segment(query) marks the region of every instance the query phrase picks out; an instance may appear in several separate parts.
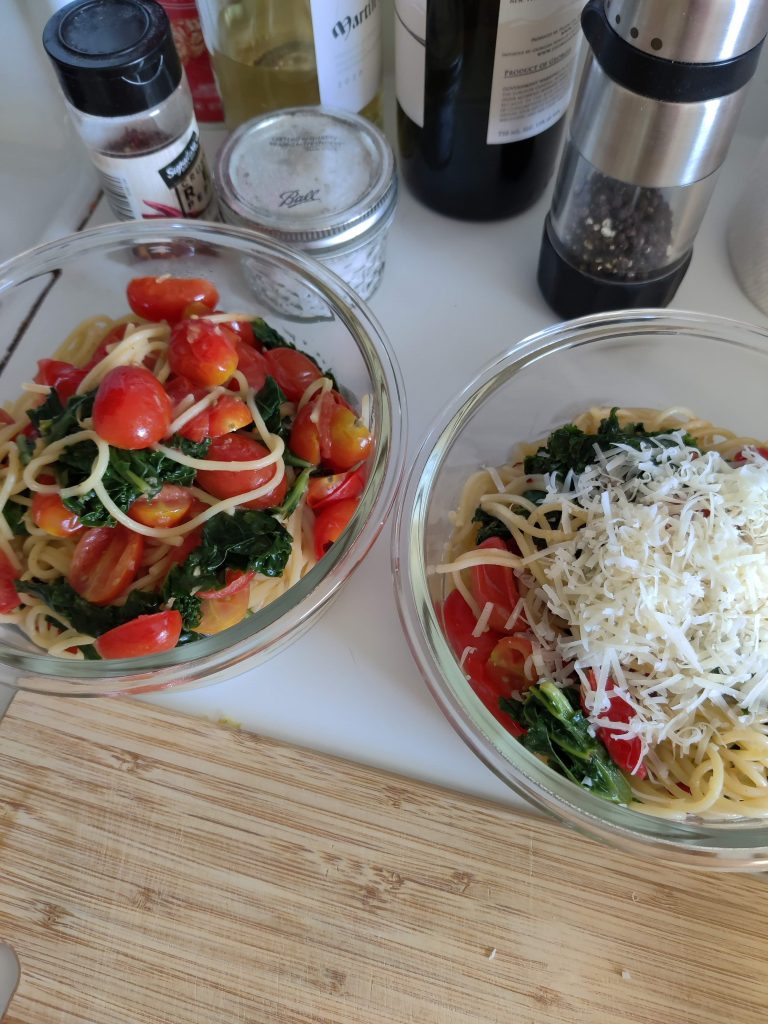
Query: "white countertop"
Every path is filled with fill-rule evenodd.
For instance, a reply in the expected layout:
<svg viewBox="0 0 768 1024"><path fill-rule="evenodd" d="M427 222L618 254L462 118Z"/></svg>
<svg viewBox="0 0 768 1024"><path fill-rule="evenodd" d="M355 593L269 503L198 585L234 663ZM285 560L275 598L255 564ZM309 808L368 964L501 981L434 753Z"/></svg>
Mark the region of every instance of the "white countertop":
<svg viewBox="0 0 768 1024"><path fill-rule="evenodd" d="M152 696L156 703L214 718L225 716L249 730L515 804L518 799L465 747L432 700L409 653L397 618L390 565L390 529L387 525L371 552L322 619L299 641L273 661L214 687ZM392 342L405 378L409 421L408 467L427 429L447 400L493 357L524 336L557 320L540 296L534 279L541 229L550 194L519 218L491 224L453 222L419 205L403 187L398 214L391 235L383 284L369 304ZM0 115L0 221L3 225L0 258L76 228L86 211L94 180L79 142L62 124L63 106L57 106L46 71L29 77L29 92L16 91L16 112ZM672 305L676 308L712 312L765 325L767 319L739 290L729 265L724 237L728 216L762 140L746 125L736 136L696 243L691 267ZM48 118L57 128L48 134L26 119L26 135L19 128L24 104L32 115ZM111 219L101 203L89 224ZM13 29L28 42L28 32L20 22ZM756 86L767 97L764 72ZM754 101L751 110L763 114Z"/></svg>

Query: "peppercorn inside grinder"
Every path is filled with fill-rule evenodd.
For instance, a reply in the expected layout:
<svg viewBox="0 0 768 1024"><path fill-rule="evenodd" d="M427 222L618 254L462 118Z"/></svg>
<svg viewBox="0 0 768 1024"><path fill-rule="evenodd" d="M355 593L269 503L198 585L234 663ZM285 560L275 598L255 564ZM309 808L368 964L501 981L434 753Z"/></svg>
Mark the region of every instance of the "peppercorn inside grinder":
<svg viewBox="0 0 768 1024"><path fill-rule="evenodd" d="M690 0L686 4L659 0L589 0L582 13L582 27L590 48L575 99L568 139L564 147L549 213L546 218L538 269L538 287L553 310L564 319L612 309L668 305L683 278L691 259L693 243L729 145L768 27L768 0Z"/></svg>

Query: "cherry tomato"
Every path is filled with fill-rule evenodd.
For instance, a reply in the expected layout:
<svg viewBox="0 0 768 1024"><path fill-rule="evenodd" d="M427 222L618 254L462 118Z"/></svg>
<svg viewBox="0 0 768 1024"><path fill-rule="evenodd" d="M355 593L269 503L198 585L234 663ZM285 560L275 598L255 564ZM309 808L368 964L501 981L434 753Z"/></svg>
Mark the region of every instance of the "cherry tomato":
<svg viewBox="0 0 768 1024"><path fill-rule="evenodd" d="M320 464L336 473L346 471L367 458L372 449L373 437L337 391L322 393L303 406L294 420L288 446L295 455L315 465Z"/></svg>
<svg viewBox="0 0 768 1024"><path fill-rule="evenodd" d="M768 460L768 449L761 447L756 447L754 450L763 458ZM743 451L738 453L734 456L732 461L739 463L747 461L745 457Z"/></svg>
<svg viewBox="0 0 768 1024"><path fill-rule="evenodd" d="M0 551L0 614L7 614L19 607L22 602L14 584L14 580L19 578L20 574L3 551Z"/></svg>
<svg viewBox="0 0 768 1024"><path fill-rule="evenodd" d="M244 573L234 570L227 570L226 576L227 584L218 591L201 591L196 595L201 598L201 622L195 627L197 632L207 635L218 633L242 620L248 612L250 600L250 585L255 573Z"/></svg>
<svg viewBox="0 0 768 1024"><path fill-rule="evenodd" d="M78 515L66 507L58 494L52 492L46 493L35 492L32 500L31 513L32 519L36 526L52 536L57 537L63 537L70 536L80 531L83 527Z"/></svg>
<svg viewBox="0 0 768 1024"><path fill-rule="evenodd" d="M197 470L197 481L202 488L219 499L224 499L256 489L268 483L277 472L277 464L271 464L259 469L234 470ZM228 434L212 440L205 459L235 463L252 461L264 458L270 454L265 446L251 437L239 434ZM260 497L244 503L241 507L256 509L268 508L281 504L287 492L287 482L284 474L282 480L271 490Z"/></svg>
<svg viewBox="0 0 768 1024"><path fill-rule="evenodd" d="M171 424L172 410L171 402L161 384L153 374L142 366L118 366L108 372L99 385L93 407L93 419L94 429L104 441L116 447L131 450L146 449L159 441L167 434Z"/></svg>
<svg viewBox="0 0 768 1024"><path fill-rule="evenodd" d="M182 313L182 319L190 319L194 317L208 317L215 311L203 302L198 301L194 301L185 307Z"/></svg>
<svg viewBox="0 0 768 1024"><path fill-rule="evenodd" d="M53 388L56 392L62 405L66 405L70 398L74 396L87 371L76 367L70 363L53 359L40 359L38 363L38 371L35 377L35 382L47 385Z"/></svg>
<svg viewBox="0 0 768 1024"><path fill-rule="evenodd" d="M183 521L192 505L193 498L188 490L180 486L169 484L164 484L157 496L151 499L142 497L133 502L128 511L129 517L148 527L161 528L171 527Z"/></svg>
<svg viewBox="0 0 768 1024"><path fill-rule="evenodd" d="M473 595L481 607L490 602L494 605L489 621L490 627L498 632L507 633L527 627L522 611L510 626L506 626L520 598L516 580L512 569L504 566L482 565L472 567L470 571L470 583ZM478 546L478 550L508 550L504 541L497 537L490 537Z"/></svg>
<svg viewBox="0 0 768 1024"><path fill-rule="evenodd" d="M238 338L235 342L235 347L238 357L238 370L243 373L250 388L257 392L264 386L268 372L267 362L264 356L254 347L245 343ZM230 386L236 389L238 385L234 382Z"/></svg>
<svg viewBox="0 0 768 1024"><path fill-rule="evenodd" d="M67 577L69 583L80 596L97 605L108 605L124 592L136 576L144 551L144 537L121 525L114 527L89 527L81 536L75 548Z"/></svg>
<svg viewBox="0 0 768 1024"><path fill-rule="evenodd" d="M226 326L237 335L243 343L250 347L254 347L260 352L262 348L261 343L257 341L251 322L247 320L238 320L236 321L227 321Z"/></svg>
<svg viewBox="0 0 768 1024"><path fill-rule="evenodd" d="M100 362L108 353L109 349L124 338L128 326L127 322L117 325L110 330L101 341L91 357L83 368L87 372Z"/></svg>
<svg viewBox="0 0 768 1024"><path fill-rule="evenodd" d="M511 692L526 689L535 681L535 676L526 674L525 665L533 650L531 639L521 635L501 636L495 645L489 656L486 666L487 677L493 682L505 689L507 697Z"/></svg>
<svg viewBox="0 0 768 1024"><path fill-rule="evenodd" d="M182 316L186 307L193 303L199 302L210 308L215 308L218 301L218 292L214 285L206 279L166 277L140 277L130 281L127 288L127 297L129 305L133 312L147 320L154 322L166 321L171 325L177 322Z"/></svg>
<svg viewBox="0 0 768 1024"><path fill-rule="evenodd" d="M619 730L598 726L596 730L611 758L621 770L640 779L646 778L647 771L642 759L642 740L638 737L629 738ZM609 696L610 703L607 711L602 711L599 716L618 723L630 723L636 714L629 703L615 688L614 682L609 679L606 685L606 692ZM587 674L589 686L594 692L597 688L597 681L593 670L588 670ZM582 695L582 707L584 707L584 700Z"/></svg>
<svg viewBox="0 0 768 1024"><path fill-rule="evenodd" d="M335 501L353 498L359 498L365 486L365 477L364 466L345 473L313 477L310 479L307 492L307 505L314 510L318 510Z"/></svg>
<svg viewBox="0 0 768 1024"><path fill-rule="evenodd" d="M359 501L355 498L350 498L333 502L324 507L316 517L314 525L315 551L316 557L320 559L346 528L358 507Z"/></svg>
<svg viewBox="0 0 768 1024"><path fill-rule="evenodd" d="M167 610L151 614L143 615L110 630L98 637L94 645L101 657L107 659L130 658L159 653L173 649L177 645L183 626L181 614L175 610Z"/></svg>
<svg viewBox="0 0 768 1024"><path fill-rule="evenodd" d="M172 419L175 420L180 413L204 397L207 393L207 389L197 386L183 376L174 376L166 384L166 392L172 404ZM186 438L199 443L208 437L210 432L210 407L206 407L175 432Z"/></svg>
<svg viewBox="0 0 768 1024"><path fill-rule="evenodd" d="M318 426L313 416L317 406L317 402L309 402L300 409L293 422L288 444L290 451L303 460L315 466L320 465L321 455L321 446Z"/></svg>
<svg viewBox="0 0 768 1024"><path fill-rule="evenodd" d="M209 589L197 591L196 596L202 599L208 598L215 599L228 598L249 587L256 575L254 571L247 572L239 570L235 570L227 569L225 575L226 581L223 587L216 589Z"/></svg>
<svg viewBox="0 0 768 1024"><path fill-rule="evenodd" d="M223 394L210 408L209 421L209 436L216 437L238 430L250 424L253 419L247 404L239 398Z"/></svg>
<svg viewBox="0 0 768 1024"><path fill-rule="evenodd" d="M194 383L209 387L226 383L238 367L238 355L235 345L235 337L221 325L204 320L182 320L173 327L168 349L169 363L173 373L184 376Z"/></svg>
<svg viewBox="0 0 768 1024"><path fill-rule="evenodd" d="M372 450L373 440L371 433L352 410L345 406L337 404L330 416L330 444L328 454L323 456L323 464L335 472L347 470L368 457Z"/></svg>
<svg viewBox="0 0 768 1024"><path fill-rule="evenodd" d="M510 715L499 708L500 697L509 695L509 690L500 688L487 674L487 661L496 643L501 639L500 635L489 629L476 638L473 633L477 620L470 606L458 591L454 589L443 602L442 615L446 635L457 658L460 662L474 692L496 719L515 737L522 735L525 731Z"/></svg>
<svg viewBox="0 0 768 1024"><path fill-rule="evenodd" d="M320 369L310 358L300 351L285 347L267 350L264 354L268 369L268 373L274 378L289 401L297 402L311 383L322 376Z"/></svg>

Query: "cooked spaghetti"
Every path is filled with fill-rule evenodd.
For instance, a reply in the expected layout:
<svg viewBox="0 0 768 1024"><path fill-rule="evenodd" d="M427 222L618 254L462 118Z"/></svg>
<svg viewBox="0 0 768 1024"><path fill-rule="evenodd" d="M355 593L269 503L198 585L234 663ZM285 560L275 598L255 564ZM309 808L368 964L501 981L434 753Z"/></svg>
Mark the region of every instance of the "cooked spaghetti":
<svg viewBox="0 0 768 1024"><path fill-rule="evenodd" d="M40 649L64 657L128 657L157 652L228 627L273 601L304 576L352 519L364 481L372 434L318 365L255 315L214 312L219 297L211 283L168 277L135 279L127 287L132 313L117 320L93 316L74 329L51 359L40 360L37 376L0 415L0 620L16 624Z"/></svg>
<svg viewBox="0 0 768 1024"><path fill-rule="evenodd" d="M751 438L737 436L682 409L592 409L539 444L519 449L510 465L480 470L467 481L455 517L455 528L445 564L436 567L456 588L443 608L446 630L472 686L493 712L524 744L573 781L654 815L761 816L768 814L768 451Z"/></svg>

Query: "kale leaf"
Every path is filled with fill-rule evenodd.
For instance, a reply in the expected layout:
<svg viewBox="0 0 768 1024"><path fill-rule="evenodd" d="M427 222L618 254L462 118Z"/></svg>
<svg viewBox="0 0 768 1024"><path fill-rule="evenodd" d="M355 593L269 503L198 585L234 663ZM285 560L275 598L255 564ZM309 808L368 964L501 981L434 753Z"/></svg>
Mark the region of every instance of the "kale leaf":
<svg viewBox="0 0 768 1024"><path fill-rule="evenodd" d="M97 636L138 616L155 612L161 607L161 600L158 595L140 591L131 591L124 605L97 606L81 597L63 577L49 582L36 580L14 581L18 591L39 597L54 613L64 617L78 631L90 635Z"/></svg>
<svg viewBox="0 0 768 1024"><path fill-rule="evenodd" d="M183 563L172 568L163 586L163 600L173 599L173 606L181 612L185 629L194 630L200 621L200 601L192 591L222 588L226 583L226 570L231 569L277 577L282 575L292 549L292 536L271 514L264 511L238 508L232 515L221 513L208 520L204 526L201 544L193 550Z"/></svg>
<svg viewBox="0 0 768 1024"><path fill-rule="evenodd" d="M56 389L51 389L50 393L40 405L29 410L28 415L31 421L45 439L46 444L50 444L80 430L83 419L91 417L96 392L92 391L82 395L74 395L63 407Z"/></svg>
<svg viewBox="0 0 768 1024"><path fill-rule="evenodd" d="M670 428L658 431L647 431L642 423L631 423L621 426L617 414L617 409L613 408L608 416L602 420L595 434L588 434L573 424L567 424L554 431L543 446L533 455L526 456L524 463L524 473L555 473L563 477L571 470L577 473L583 472L587 466L595 462L595 446L604 452L617 444L624 444L639 449L644 440L670 434ZM684 443L691 447L697 447L695 439L686 432L683 436ZM662 441L665 446L675 443Z"/></svg>
<svg viewBox="0 0 768 1024"><path fill-rule="evenodd" d="M630 786L623 774L610 758L604 745L593 733L594 731L578 706L575 690L561 690L551 681L544 681L528 688L521 701L504 698L500 699L500 708L508 713L527 730L519 741L530 751L542 757L550 767L573 782L612 802L626 804L632 799Z"/></svg>
<svg viewBox="0 0 768 1024"><path fill-rule="evenodd" d="M308 487L311 473L313 467L307 467L297 476L281 505L272 509L272 514L285 520L295 511L299 504Z"/></svg>
<svg viewBox="0 0 768 1024"><path fill-rule="evenodd" d="M283 418L281 412L281 406L288 400L273 377L268 376L263 386L255 396L255 403L269 431L285 439L289 434L290 422L287 418Z"/></svg>
<svg viewBox="0 0 768 1024"><path fill-rule="evenodd" d="M28 531L23 518L28 509L28 507L10 498L3 508L2 513L8 525L15 536L28 536Z"/></svg>
<svg viewBox="0 0 768 1024"><path fill-rule="evenodd" d="M512 535L507 527L497 518L478 507L473 515L472 522L479 524L476 540L476 544L478 545L491 538L498 538L504 540L510 540Z"/></svg>
<svg viewBox="0 0 768 1024"><path fill-rule="evenodd" d="M109 462L101 481L111 499L124 513L138 497L155 498L165 483L189 486L194 482L196 470L167 457L163 452L151 449L127 450L110 446ZM97 451L95 444L89 440L63 448L55 465L61 487L76 486L89 476ZM63 499L65 506L77 514L86 526L113 526L114 520L94 491L90 490L86 494L71 496ZM210 439L197 443L176 435L167 444L192 457L203 458L210 444Z"/></svg>

